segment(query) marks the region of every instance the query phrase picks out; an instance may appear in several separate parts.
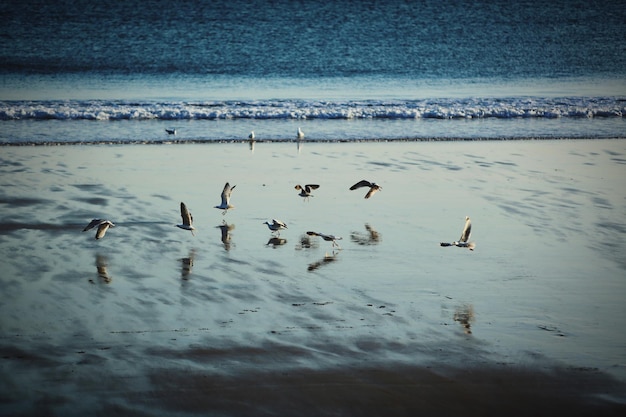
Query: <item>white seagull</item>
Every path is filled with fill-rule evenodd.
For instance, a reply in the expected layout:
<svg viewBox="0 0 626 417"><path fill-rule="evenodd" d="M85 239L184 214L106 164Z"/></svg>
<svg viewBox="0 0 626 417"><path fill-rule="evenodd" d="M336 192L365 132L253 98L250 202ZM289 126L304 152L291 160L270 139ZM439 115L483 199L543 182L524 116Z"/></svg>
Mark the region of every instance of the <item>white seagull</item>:
<svg viewBox="0 0 626 417"><path fill-rule="evenodd" d="M312 190L318 189L320 185L314 184L307 184L303 187L299 184L295 186L295 189L301 191L298 195L302 197L306 200L308 200L308 198L312 196Z"/></svg>
<svg viewBox="0 0 626 417"><path fill-rule="evenodd" d="M287 225L283 221L275 219L272 219L272 223L267 222L269 221L264 222L272 232L276 232L279 237L280 234L280 230L287 229Z"/></svg>
<svg viewBox="0 0 626 417"><path fill-rule="evenodd" d="M300 129L302 128L298 127L297 136L297 140L300 141L304 139L304 132Z"/></svg>
<svg viewBox="0 0 626 417"><path fill-rule="evenodd" d="M362 180L350 187L350 190L355 190L362 187L369 187L369 191L366 194L364 198L368 199L375 193L380 190L382 190L382 187L375 183L366 180Z"/></svg>
<svg viewBox="0 0 626 417"><path fill-rule="evenodd" d="M468 242L471 235L471 221L469 216L465 216L465 224L459 241L455 241L451 243L441 242L440 245L445 247L452 246L467 248L472 251L473 251L476 245L474 242Z"/></svg>
<svg viewBox="0 0 626 417"><path fill-rule="evenodd" d="M230 200L232 191L233 191L236 186L237 185L230 186L228 182L225 185L221 194L221 204L217 206L215 206L215 208L223 210L223 214L225 215L229 209L235 208L234 207L234 206L230 204Z"/></svg>
<svg viewBox="0 0 626 417"><path fill-rule="evenodd" d="M342 238L342 237L335 236L333 235L329 235L317 232L310 231L306 231L307 235L314 236L318 236L322 238L323 240L332 242L332 246L335 247L340 248L338 243L335 241L343 239Z"/></svg>
<svg viewBox="0 0 626 417"><path fill-rule="evenodd" d="M251 132L248 137L249 137L250 142L251 141L254 141L255 139L255 135L254 131L251 131Z"/></svg>
<svg viewBox="0 0 626 417"><path fill-rule="evenodd" d="M116 227L111 221L102 219L94 219L83 229L83 233L84 232L98 226L96 234L94 239L101 239L105 234L109 227Z"/></svg>
<svg viewBox="0 0 626 417"><path fill-rule="evenodd" d="M192 235L195 235L194 232L195 229L192 224L193 222L193 218L190 212L187 208L185 204L182 201L180 204L181 217L182 219L182 224L175 225L178 227L182 229L191 231Z"/></svg>
<svg viewBox="0 0 626 417"><path fill-rule="evenodd" d="M172 135L176 135L176 129L167 129L166 127L165 131L169 134Z"/></svg>

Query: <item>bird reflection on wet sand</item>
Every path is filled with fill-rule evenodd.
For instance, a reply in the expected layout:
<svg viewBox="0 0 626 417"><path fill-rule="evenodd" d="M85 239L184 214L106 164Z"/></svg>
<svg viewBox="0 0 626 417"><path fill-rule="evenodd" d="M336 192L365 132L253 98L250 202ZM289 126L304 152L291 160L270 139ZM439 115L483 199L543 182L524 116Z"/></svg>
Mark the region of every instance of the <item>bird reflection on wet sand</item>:
<svg viewBox="0 0 626 417"><path fill-rule="evenodd" d="M226 250L230 250L232 245L231 238L232 238L230 233L233 229L234 231L235 225L233 224L229 224L224 220L222 224L215 227L220 229L221 231L221 242L223 243L225 251Z"/></svg>
<svg viewBox="0 0 626 417"><path fill-rule="evenodd" d="M337 258L337 254L334 250L330 256L327 252L325 255L321 260L312 263L308 265L308 269L307 267L308 272L312 272L324 265L326 265L336 260Z"/></svg>
<svg viewBox="0 0 626 417"><path fill-rule="evenodd" d="M296 250L315 248L319 246L317 242L311 239L309 235L305 234L304 234L300 236L300 240L299 241L296 245Z"/></svg>
<svg viewBox="0 0 626 417"><path fill-rule="evenodd" d="M112 282L112 278L109 275L107 269L107 258L101 255L97 255L96 258L96 264L98 276L104 283L109 284Z"/></svg>
<svg viewBox="0 0 626 417"><path fill-rule="evenodd" d="M356 243L360 245L374 245L380 243L381 237L380 235L373 227L366 223L365 228L368 234L364 234L359 232L351 232L351 240Z"/></svg>
<svg viewBox="0 0 626 417"><path fill-rule="evenodd" d="M463 327L464 333L468 334L472 334L471 328L471 324L474 320L474 310L472 305L462 305L457 307L453 317L454 321L459 322Z"/></svg>
<svg viewBox="0 0 626 417"><path fill-rule="evenodd" d="M188 257L178 259L181 263L181 279L185 281L189 279L189 277L192 272L194 259L195 255L195 251L191 250Z"/></svg>
<svg viewBox="0 0 626 417"><path fill-rule="evenodd" d="M283 238L277 237L271 237L268 241L266 245L267 246L271 246L275 248L275 247L285 245L287 242L287 240Z"/></svg>

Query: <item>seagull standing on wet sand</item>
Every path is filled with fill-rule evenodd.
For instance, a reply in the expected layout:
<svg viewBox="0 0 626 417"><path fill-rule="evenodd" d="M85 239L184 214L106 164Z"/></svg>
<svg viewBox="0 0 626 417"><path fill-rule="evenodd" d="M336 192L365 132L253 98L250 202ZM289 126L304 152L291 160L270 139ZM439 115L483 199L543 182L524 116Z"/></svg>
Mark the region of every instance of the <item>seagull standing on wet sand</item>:
<svg viewBox="0 0 626 417"><path fill-rule="evenodd" d="M350 190L354 190L363 187L369 187L369 191L366 194L364 198L368 199L375 193L380 190L382 190L382 187L375 183L366 180L362 180L350 187Z"/></svg>
<svg viewBox="0 0 626 417"><path fill-rule="evenodd" d="M116 227L111 221L102 219L94 219L83 229L83 233L84 232L93 228L94 227L98 226L95 237L95 239L101 239L105 234L109 227Z"/></svg>
<svg viewBox="0 0 626 417"><path fill-rule="evenodd" d="M314 236L318 236L322 238L323 240L332 242L332 246L340 249L340 248L339 244L335 241L343 239L342 238L342 237L335 236L333 235L329 235L317 232L310 231L306 231L307 235Z"/></svg>
<svg viewBox="0 0 626 417"><path fill-rule="evenodd" d="M286 223L276 219L272 219L272 223L266 222L262 223L267 225L268 227L272 232L276 232L278 237L280 234L280 230L287 229L287 227Z"/></svg>
<svg viewBox="0 0 626 417"><path fill-rule="evenodd" d="M225 185L221 194L221 204L217 206L215 206L215 208L224 210L223 211L222 215L225 215L229 209L235 208L234 207L234 206L230 204L230 200L232 191L233 191L236 186L237 185L230 186L228 182Z"/></svg>
<svg viewBox="0 0 626 417"><path fill-rule="evenodd" d="M182 229L191 231L192 235L194 235L195 237L194 231L195 229L192 224L193 222L193 218L191 214L184 203L182 201L180 204L181 217L182 219L182 224L175 225L178 227Z"/></svg>
<svg viewBox="0 0 626 417"><path fill-rule="evenodd" d="M314 190L319 188L319 185L315 184L307 184L303 187L299 184L295 186L295 190L300 190L299 196L304 197L305 201L309 199L312 195L311 193L313 189Z"/></svg>
<svg viewBox="0 0 626 417"><path fill-rule="evenodd" d="M251 131L250 135L249 133L249 139L250 141L254 141L255 139L255 135L254 131Z"/></svg>

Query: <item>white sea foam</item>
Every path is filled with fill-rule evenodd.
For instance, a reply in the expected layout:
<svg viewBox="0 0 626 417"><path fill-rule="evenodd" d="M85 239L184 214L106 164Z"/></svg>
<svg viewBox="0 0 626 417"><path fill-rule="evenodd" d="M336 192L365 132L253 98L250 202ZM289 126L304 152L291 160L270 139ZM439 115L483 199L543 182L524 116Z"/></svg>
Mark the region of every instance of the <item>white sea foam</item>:
<svg viewBox="0 0 626 417"><path fill-rule="evenodd" d="M0 120L148 120L153 119L164 120L277 119L411 119L422 118L426 119L543 118L569 117L573 118L622 117L626 114L626 100L622 98L601 97L545 98L513 98L450 99L426 100L376 100L354 101L283 100L237 101L167 102L91 101L0 101Z"/></svg>

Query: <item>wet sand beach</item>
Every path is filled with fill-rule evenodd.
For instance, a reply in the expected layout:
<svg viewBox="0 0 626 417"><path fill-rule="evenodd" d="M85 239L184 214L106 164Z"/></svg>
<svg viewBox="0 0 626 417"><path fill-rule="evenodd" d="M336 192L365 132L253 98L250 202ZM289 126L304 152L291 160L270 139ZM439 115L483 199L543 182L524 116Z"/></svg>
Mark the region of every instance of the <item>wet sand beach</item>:
<svg viewBox="0 0 626 417"><path fill-rule="evenodd" d="M623 331L626 289L626 142L622 140L581 140L321 143L257 143L253 151L246 143L2 147L0 161L0 415L312 415L440 415L622 415L626 410L626 335ZM438 245L459 239L466 215L472 218L474 250ZM81 232L92 218L107 218L115 224L102 239L94 240L95 230ZM192 212L196 235L178 228L182 200ZM350 191L349 187L363 178L381 184L382 190L365 200L365 189ZM225 182L236 185L227 214L216 208ZM321 184L308 201L299 196L295 184ZM262 223L277 218L289 225L276 236ZM338 248L306 231L322 232L342 237Z"/></svg>

